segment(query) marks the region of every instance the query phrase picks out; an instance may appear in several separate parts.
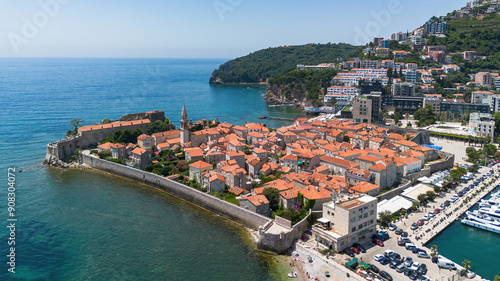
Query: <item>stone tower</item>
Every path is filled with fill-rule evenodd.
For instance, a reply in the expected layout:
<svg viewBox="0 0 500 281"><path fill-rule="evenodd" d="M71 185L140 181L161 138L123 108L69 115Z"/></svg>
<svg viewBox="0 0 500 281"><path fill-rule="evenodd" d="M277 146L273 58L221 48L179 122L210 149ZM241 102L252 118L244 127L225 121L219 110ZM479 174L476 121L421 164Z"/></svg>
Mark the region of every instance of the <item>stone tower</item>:
<svg viewBox="0 0 500 281"><path fill-rule="evenodd" d="M185 104L183 104L182 113L181 112L180 131L180 141L181 145L185 143L189 142L189 129L187 115L186 111Z"/></svg>

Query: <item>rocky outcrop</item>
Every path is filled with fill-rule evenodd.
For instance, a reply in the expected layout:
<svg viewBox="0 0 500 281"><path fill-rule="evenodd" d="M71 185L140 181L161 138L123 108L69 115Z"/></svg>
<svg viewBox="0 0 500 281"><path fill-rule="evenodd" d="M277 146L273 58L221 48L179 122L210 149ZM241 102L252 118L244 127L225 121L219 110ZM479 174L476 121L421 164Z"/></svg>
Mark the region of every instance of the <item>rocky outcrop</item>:
<svg viewBox="0 0 500 281"><path fill-rule="evenodd" d="M304 86L300 84L293 83L291 84L279 85L268 83L265 100L272 103L277 104L298 104L303 106L307 106L311 104L306 100L307 95L307 91L306 91Z"/></svg>

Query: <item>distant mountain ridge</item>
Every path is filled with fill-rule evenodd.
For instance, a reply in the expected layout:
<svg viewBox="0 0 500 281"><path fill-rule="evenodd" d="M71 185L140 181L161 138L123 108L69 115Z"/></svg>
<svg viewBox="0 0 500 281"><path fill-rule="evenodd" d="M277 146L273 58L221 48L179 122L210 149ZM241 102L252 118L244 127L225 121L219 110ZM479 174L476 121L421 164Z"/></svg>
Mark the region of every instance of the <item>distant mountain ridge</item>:
<svg viewBox="0 0 500 281"><path fill-rule="evenodd" d="M231 60L221 65L218 69L214 70L209 81L210 84L228 84L251 83L266 83L267 79L275 76L285 71L295 68L299 64L316 64L328 62L335 62L340 58L346 58L354 56L360 49L360 47L343 43L334 44L329 42L328 44L311 44L296 46L286 46L263 49L252 53L248 55Z"/></svg>

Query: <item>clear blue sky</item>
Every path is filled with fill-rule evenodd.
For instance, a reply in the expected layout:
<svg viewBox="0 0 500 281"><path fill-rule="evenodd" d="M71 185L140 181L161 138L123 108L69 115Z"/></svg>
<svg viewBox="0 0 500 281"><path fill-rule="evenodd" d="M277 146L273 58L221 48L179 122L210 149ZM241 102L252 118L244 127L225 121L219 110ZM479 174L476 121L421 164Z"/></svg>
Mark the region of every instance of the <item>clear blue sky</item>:
<svg viewBox="0 0 500 281"><path fill-rule="evenodd" d="M0 0L0 57L171 57L194 58L235 58L263 48L286 45L333 42L359 43L375 35L388 38L392 32L411 30L421 25L432 16L440 16L465 5L466 1L448 0L361 0L345 1L333 0L289 1L212 0L208 1L190 0L167 1L161 0L144 0L140 1L122 0ZM45 8L41 3L48 3Z"/></svg>

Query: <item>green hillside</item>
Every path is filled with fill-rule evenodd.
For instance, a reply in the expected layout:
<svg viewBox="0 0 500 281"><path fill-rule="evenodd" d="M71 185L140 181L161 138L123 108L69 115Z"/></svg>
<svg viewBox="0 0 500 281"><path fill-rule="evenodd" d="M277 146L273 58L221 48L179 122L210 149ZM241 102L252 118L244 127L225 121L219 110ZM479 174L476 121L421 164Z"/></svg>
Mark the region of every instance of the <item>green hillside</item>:
<svg viewBox="0 0 500 281"><path fill-rule="evenodd" d="M327 43L329 44L311 44L299 46L290 46L271 48L260 50L245 56L231 60L223 64L216 70L215 69L210 80L210 84L219 83L258 83L265 82L269 78L296 67L297 64L308 64L329 63L336 62L338 58L348 58L353 56L359 49L355 46L343 43L335 44Z"/></svg>
<svg viewBox="0 0 500 281"><path fill-rule="evenodd" d="M500 69L500 15L494 14L485 16L481 21L475 17L470 18L447 21L447 27L446 38L436 38L432 36L428 37L428 44L431 45L437 44L442 45L446 45L449 52L458 53L465 51L476 51L478 56L487 56L487 59L480 59L473 62L464 62L461 58L461 54L453 55L454 62L463 63L465 68L472 71L483 70L496 70Z"/></svg>

